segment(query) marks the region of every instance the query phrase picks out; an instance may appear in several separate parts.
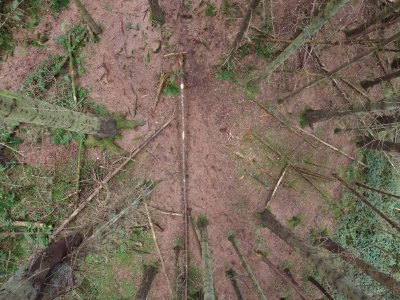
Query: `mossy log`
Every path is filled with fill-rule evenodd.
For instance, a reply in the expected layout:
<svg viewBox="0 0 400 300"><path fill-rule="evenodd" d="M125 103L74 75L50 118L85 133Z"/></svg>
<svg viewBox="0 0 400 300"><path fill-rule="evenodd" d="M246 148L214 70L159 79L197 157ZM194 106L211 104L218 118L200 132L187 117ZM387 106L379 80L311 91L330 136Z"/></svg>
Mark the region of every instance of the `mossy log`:
<svg viewBox="0 0 400 300"><path fill-rule="evenodd" d="M37 100L19 95L15 93L3 90L0 90L0 118L5 121L15 121L39 125L54 128L59 128L71 131L94 135L99 138L114 137L117 133L117 129L115 121L112 117L100 117L90 116L39 100Z"/></svg>

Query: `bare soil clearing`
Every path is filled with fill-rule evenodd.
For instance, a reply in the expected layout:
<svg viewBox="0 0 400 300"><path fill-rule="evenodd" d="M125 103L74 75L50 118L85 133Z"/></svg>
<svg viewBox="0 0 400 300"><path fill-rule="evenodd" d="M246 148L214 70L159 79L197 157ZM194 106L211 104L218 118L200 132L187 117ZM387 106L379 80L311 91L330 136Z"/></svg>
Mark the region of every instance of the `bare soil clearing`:
<svg viewBox="0 0 400 300"><path fill-rule="evenodd" d="M210 221L208 231L213 261L215 289L219 299L235 299L234 290L224 272L232 266L239 274L238 283L246 299L257 299L256 294L227 237L229 230L234 230L242 251L270 300L288 296L297 299L279 276L262 264L254 249L265 251L276 266L290 265L293 276L314 300L323 295L302 278L310 273L302 257L257 222L256 213L262 210L285 163L282 159L262 147L251 133L258 132L295 163L305 165L305 161L322 165L310 167L313 171L329 175L333 170L343 172L352 161L309 137L303 138L295 134L249 100L237 84L215 79L222 56L228 51L240 22L239 18L230 23L222 12L223 1L216 1L217 16L205 16L205 2L193 1L190 8L183 6L179 0L159 1L165 12L166 23L162 27L151 25L147 0L85 1L92 16L104 27L99 42L87 45L84 50L84 73L76 84L89 88L91 98L105 106L109 111L122 113L132 118L137 96L137 112L135 119L145 120L147 124L134 130L125 130L117 145L126 151L131 150L152 133L175 112L179 115L179 97L163 95L155 113L153 107L161 71L178 74L179 64L175 56L164 56L169 53L184 52L184 73L175 76L184 76L185 88L187 143L187 195L192 217L205 213ZM128 183L135 175L160 181L151 197L150 205L167 211L182 212L180 118L176 119L129 167L133 169L125 171L109 184L108 191L112 196L96 199L68 230L106 218L108 211L129 189ZM333 231L334 221L329 209L340 195L339 184L329 181L315 181L313 186L290 168L270 205L272 211L284 225L295 216L300 216L302 223L294 228L295 233L308 240L310 229L326 227ZM44 49L28 48L26 53L9 58L0 65L0 79L3 88L17 90L26 76L38 62L59 51L53 40L61 31L61 26L76 24L80 20L77 8L72 4L56 18L48 17L33 32L47 30L50 38ZM265 83L253 99L269 105L275 105L277 99L314 78L313 73L323 73L314 56L305 54L310 48L304 47ZM273 17L273 35L289 40L314 9L315 1L266 1L259 11ZM321 84L305 91L274 111L285 116L293 125L298 126L298 117L308 104L315 109L338 107L348 105L330 79ZM171 283L175 275L175 247L178 239L183 237L183 220L178 216L164 215L153 209L152 214L159 227L155 232ZM20 161L30 165L53 166L78 154L78 145L72 144L66 147L52 145L46 137L38 148L27 140L19 148L23 156ZM361 4L346 5L316 36L317 40L344 39L344 35L338 31L369 11ZM330 70L366 49L364 45L338 46L312 45L313 50ZM350 135L335 135L333 124L326 122L304 130L314 134L348 154L355 157L354 143ZM361 74L383 74L376 57L372 56L340 73L342 77L358 80ZM167 299L168 290L165 278L159 269L151 293L151 299ZM141 278L132 278L131 270L121 263L111 266L117 280L125 280L137 286ZM237 68L242 71L247 64L260 71L267 63L253 53L237 63ZM85 154L106 169L113 167L104 163L109 158L105 152L88 148ZM193 233L190 229L190 252L191 264L200 266L200 251ZM381 98L383 87L375 86L368 92L371 98ZM246 8L246 1L234 1L242 17ZM352 97L358 93L343 84L343 89ZM266 181L268 189L255 180L253 174ZM253 26L262 26L258 15L253 18ZM378 39L391 33L383 30L375 34ZM387 68L389 54L381 58Z"/></svg>

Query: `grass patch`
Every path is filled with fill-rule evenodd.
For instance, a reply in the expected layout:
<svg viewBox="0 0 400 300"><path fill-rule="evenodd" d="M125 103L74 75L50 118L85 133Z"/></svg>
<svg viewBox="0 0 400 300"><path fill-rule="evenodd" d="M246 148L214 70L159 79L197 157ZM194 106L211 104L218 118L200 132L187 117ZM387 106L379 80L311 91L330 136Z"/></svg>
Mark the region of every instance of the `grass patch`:
<svg viewBox="0 0 400 300"><path fill-rule="evenodd" d="M180 89L178 86L176 76L172 75L168 77L166 85L163 91L163 94L167 96L177 97L180 93Z"/></svg>
<svg viewBox="0 0 400 300"><path fill-rule="evenodd" d="M56 13L58 13L69 4L69 0L52 0L48 1L34 0L28 0L20 1L14 0L12 1L1 1L0 10L0 22L2 25L0 29L0 61L4 59L4 56L13 54L16 43L13 34L14 30L22 28L31 31L40 23L42 16L50 10ZM34 46L39 44L33 40L29 43Z"/></svg>
<svg viewBox="0 0 400 300"><path fill-rule="evenodd" d="M295 215L287 221L288 227L292 229L296 228L297 227L302 224L304 224L304 217L301 215Z"/></svg>
<svg viewBox="0 0 400 300"><path fill-rule="evenodd" d="M217 10L215 4L211 3L207 3L207 5L205 11L205 16L210 17L212 17L216 15L217 14Z"/></svg>
<svg viewBox="0 0 400 300"><path fill-rule="evenodd" d="M215 78L219 80L225 80L229 81L233 83L236 83L236 78L235 74L231 71L225 69L220 71L215 74Z"/></svg>

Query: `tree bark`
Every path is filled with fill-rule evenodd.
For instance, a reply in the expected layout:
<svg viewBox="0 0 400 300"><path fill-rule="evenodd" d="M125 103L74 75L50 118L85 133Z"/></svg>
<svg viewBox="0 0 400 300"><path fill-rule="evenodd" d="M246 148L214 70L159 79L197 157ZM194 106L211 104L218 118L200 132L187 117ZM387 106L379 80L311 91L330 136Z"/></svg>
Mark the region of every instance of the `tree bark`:
<svg viewBox="0 0 400 300"><path fill-rule="evenodd" d="M256 9L260 1L261 0L252 0L249 4L246 14L242 22L238 33L237 34L232 46L231 50L224 64L226 64L229 66L236 52L239 47L241 41L246 30L248 29L251 17Z"/></svg>
<svg viewBox="0 0 400 300"><path fill-rule="evenodd" d="M287 95L282 98L278 99L278 103L282 103L288 99L296 95L304 90L317 84L328 78L354 63L359 61L365 57L379 50L384 46L400 38L400 32L398 32L379 44L375 47L368 50L358 55L351 60L326 73L322 76L319 77L305 85L295 90L291 93Z"/></svg>
<svg viewBox="0 0 400 300"><path fill-rule="evenodd" d="M400 96L394 96L396 97L386 98L378 101L374 103L368 104L364 106L360 105L355 106L348 110L341 111L325 110L317 110L309 109L305 111L302 115L306 123L311 124L330 119L335 118L352 115L359 115L376 112L387 111L392 111L396 110L400 108Z"/></svg>
<svg viewBox="0 0 400 300"><path fill-rule="evenodd" d="M69 236L51 244L46 248L28 264L20 268L3 286L0 290L0 300L18 299L29 300L35 300L39 295L49 273L52 268L56 265L69 253L81 244L83 237L81 234L74 234Z"/></svg>
<svg viewBox="0 0 400 300"><path fill-rule="evenodd" d="M379 84L383 82L388 81L395 78L400 76L400 70L393 72L380 77L376 78L372 80L364 80L360 82L360 85L365 89L367 89L375 85Z"/></svg>
<svg viewBox="0 0 400 300"><path fill-rule="evenodd" d="M280 53L276 59L270 63L264 71L259 77L255 79L250 81L249 83L254 85L259 84L266 79L280 66L302 46L315 34L320 30L322 26L332 18L349 0L332 0L327 3L325 7L318 16L311 19L310 24L306 26L302 32L286 47L284 51Z"/></svg>
<svg viewBox="0 0 400 300"><path fill-rule="evenodd" d="M138 300L146 300L149 293L150 292L152 283L157 273L158 269L159 268L155 265L151 264L149 265L145 265L144 270L142 281L141 283L135 299Z"/></svg>
<svg viewBox="0 0 400 300"><path fill-rule="evenodd" d="M321 237L319 240L320 245L332 253L337 254L345 261L351 264L360 269L364 272L369 276L390 290L396 295L400 293L400 283L390 276L380 271L373 266L369 264L363 260L357 257L342 247L334 241L328 237Z"/></svg>
<svg viewBox="0 0 400 300"><path fill-rule="evenodd" d="M360 34L369 27L378 23L379 22L383 21L389 17L393 14L398 14L398 10L400 9L400 1L397 1L393 6L389 7L387 7L381 11L372 18L368 20L364 23L354 28L349 30L345 30L346 37L348 38L356 36Z"/></svg>
<svg viewBox="0 0 400 300"><path fill-rule="evenodd" d="M333 298L326 290L314 277L310 276L307 279L307 280L320 290L327 298L329 300L334 300Z"/></svg>
<svg viewBox="0 0 400 300"><path fill-rule="evenodd" d="M238 300L242 300L244 299L241 292L238 284L236 279L237 275L237 274L234 269L231 268L225 272L227 277L230 281L233 287L236 294Z"/></svg>
<svg viewBox="0 0 400 300"><path fill-rule="evenodd" d="M151 19L158 23L158 24L163 25L165 22L165 16L163 11L158 2L158 0L149 0L149 4L151 13Z"/></svg>
<svg viewBox="0 0 400 300"><path fill-rule="evenodd" d="M252 282L254 287L255 287L257 293L260 300L265 300L267 299L261 287L247 262L241 253L237 242L235 238L235 235L233 233L228 236L228 240L231 242L234 249L239 258L243 268L245 269Z"/></svg>
<svg viewBox="0 0 400 300"><path fill-rule="evenodd" d="M86 22L94 33L99 35L100 34L102 33L102 29L101 28L94 20L84 5L80 0L74 0L76 5L78 8L84 21Z"/></svg>
<svg viewBox="0 0 400 300"><path fill-rule="evenodd" d="M53 128L60 128L71 131L95 135L100 138L111 137L117 135L117 130L115 122L112 118L102 118L90 116L42 101L20 96L14 93L2 90L0 90L0 117L5 121L9 120L45 126Z"/></svg>
<svg viewBox="0 0 400 300"><path fill-rule="evenodd" d="M208 220L206 216L200 215L197 220L197 225L199 229L200 233L202 252L203 277L204 300L214 300L215 298L214 284L213 280L212 263L212 259L208 239L208 231L207 233Z"/></svg>
<svg viewBox="0 0 400 300"><path fill-rule="evenodd" d="M396 152L400 153L400 144L398 143L380 140L377 140L373 138L365 136L363 136L357 138L357 146L360 148L366 148L372 150L381 151L392 152Z"/></svg>
<svg viewBox="0 0 400 300"><path fill-rule="evenodd" d="M332 176L338 180L340 182L350 191L355 195L366 205L373 211L383 219L395 229L400 232L400 224L396 222L387 216L377 208L364 196L357 191L348 183L343 179L337 175L336 174L332 174Z"/></svg>
<svg viewBox="0 0 400 300"><path fill-rule="evenodd" d="M265 226L290 246L294 248L298 248L309 260L313 266L320 274L323 277L335 288L340 292L348 299L372 299L356 286L337 269L326 262L326 259L322 256L320 256L315 248L305 244L300 240L288 229L284 227L281 223L277 221L274 215L268 210L264 210L260 215L261 222Z"/></svg>

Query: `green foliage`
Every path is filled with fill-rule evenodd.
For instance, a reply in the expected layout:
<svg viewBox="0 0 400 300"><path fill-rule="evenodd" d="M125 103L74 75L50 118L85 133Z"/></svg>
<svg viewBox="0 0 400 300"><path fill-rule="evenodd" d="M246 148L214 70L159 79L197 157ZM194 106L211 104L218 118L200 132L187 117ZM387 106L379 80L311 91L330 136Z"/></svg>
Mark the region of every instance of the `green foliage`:
<svg viewBox="0 0 400 300"><path fill-rule="evenodd" d="M0 225L4 231L13 234L6 238L0 235L0 257L6 256L6 260L0 260L0 283L4 282L17 267L28 259L32 252L38 245L42 247L47 245L49 236L54 225L72 212L74 208L71 204L71 198L67 198L75 191L77 163L75 157L55 167L49 166L45 169L38 167L32 167L20 164L10 164L6 166L0 166ZM92 176L94 169L87 161L82 161L81 179L87 182ZM46 226L39 228L29 226L17 229L10 224L17 220L42 223ZM81 185L81 190L86 188Z"/></svg>
<svg viewBox="0 0 400 300"><path fill-rule="evenodd" d="M215 4L211 3L207 3L207 5L205 11L205 16L212 17L216 15L217 14L217 10Z"/></svg>
<svg viewBox="0 0 400 300"><path fill-rule="evenodd" d="M175 76L169 76L167 80L167 82L166 86L163 91L163 93L164 95L176 97L177 96L180 94L180 89L178 86Z"/></svg>
<svg viewBox="0 0 400 300"><path fill-rule="evenodd" d="M100 116L105 116L109 115L109 113L106 107L103 105L99 103L95 102L91 102L90 101L89 106L93 111L95 115Z"/></svg>
<svg viewBox="0 0 400 300"><path fill-rule="evenodd" d="M92 136L90 136L86 139L85 144L85 146L89 148L98 148L102 151L106 150L111 152L118 153L122 152L122 149L115 143L115 139L111 137L109 138L98 140Z"/></svg>
<svg viewBox="0 0 400 300"><path fill-rule="evenodd" d="M69 4L69 0L50 0L50 6L53 11L57 13L60 13L62 9L67 7Z"/></svg>
<svg viewBox="0 0 400 300"><path fill-rule="evenodd" d="M304 217L301 215L296 215L292 217L292 218L287 221L288 225L291 229L293 229L300 225L304 223Z"/></svg>
<svg viewBox="0 0 400 300"><path fill-rule="evenodd" d="M261 39L257 39L255 42L255 51L256 55L268 62L272 60L275 52L275 48L274 48L273 44L266 42L262 41Z"/></svg>
<svg viewBox="0 0 400 300"><path fill-rule="evenodd" d="M54 144L63 145L67 145L72 141L74 141L79 142L84 140L85 139L85 135L81 133L73 132L57 128L59 129L56 129L52 130L51 142Z"/></svg>
<svg viewBox="0 0 400 300"><path fill-rule="evenodd" d="M384 272L393 275L395 278L400 279L400 244L398 234L384 221L356 198L353 194L345 193L342 197L339 203L339 210L336 210L337 219L336 221L337 225L334 235L335 240L343 247L358 255L362 259L373 265ZM365 151L363 154L364 162L367 166L361 175L358 171L347 171L348 177L358 177L358 180L372 187L386 191L390 193L399 194L400 190L400 184L399 179L393 168L385 156L381 153L373 151ZM393 219L398 220L398 216L395 215L395 207L398 207L398 201L387 196L381 195L368 190L359 190L373 205ZM365 290L373 295L384 293L384 289L371 279L365 275L352 268L348 268L357 285L360 285Z"/></svg>
<svg viewBox="0 0 400 300"><path fill-rule="evenodd" d="M236 77L234 73L226 69L220 71L215 74L215 78L219 80L227 80L232 82L233 83L237 82L236 81Z"/></svg>
<svg viewBox="0 0 400 300"><path fill-rule="evenodd" d="M50 0L49 2L40 0L9 0L11 1L4 0L0 2L0 21L1 25L0 32L0 61L2 60L4 55L12 55L13 53L16 42L13 35L13 30L20 28L24 28L32 31L39 23L43 15L49 6L55 12L59 13L61 9L67 6L70 0ZM43 45L32 39L27 45L38 46L43 46ZM39 42L44 43L39 38Z"/></svg>
<svg viewBox="0 0 400 300"><path fill-rule="evenodd" d="M308 105L305 105L303 112L299 117L299 126L300 124L301 128L303 128L310 125L310 121L307 119L305 115L307 111L311 109Z"/></svg>

